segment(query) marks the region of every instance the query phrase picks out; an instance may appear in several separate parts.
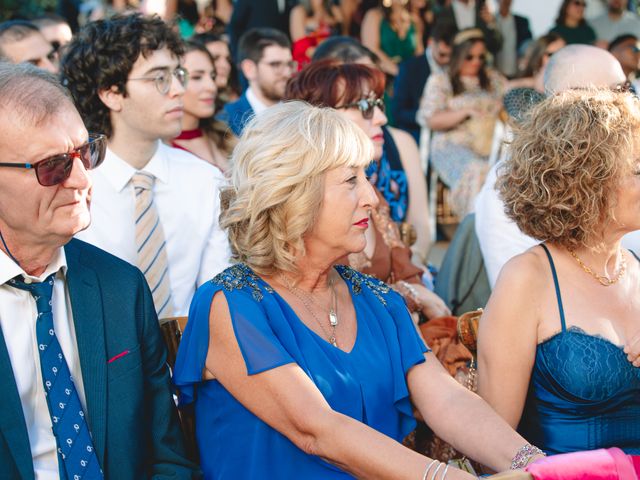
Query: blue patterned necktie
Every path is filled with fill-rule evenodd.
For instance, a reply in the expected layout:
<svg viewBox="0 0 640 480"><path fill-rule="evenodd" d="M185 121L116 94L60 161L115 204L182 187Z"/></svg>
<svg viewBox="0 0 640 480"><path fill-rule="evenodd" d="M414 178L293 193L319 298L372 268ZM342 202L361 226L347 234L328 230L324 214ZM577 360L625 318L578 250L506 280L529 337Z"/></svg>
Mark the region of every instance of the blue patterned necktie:
<svg viewBox="0 0 640 480"><path fill-rule="evenodd" d="M75 385L54 330L52 307L52 298L54 278L54 273L43 281L30 283L15 278L7 282L10 286L30 292L36 302L38 313L36 324L36 334L42 374L46 397L59 456L64 466L64 471L69 480L95 480L104 479L95 451Z"/></svg>

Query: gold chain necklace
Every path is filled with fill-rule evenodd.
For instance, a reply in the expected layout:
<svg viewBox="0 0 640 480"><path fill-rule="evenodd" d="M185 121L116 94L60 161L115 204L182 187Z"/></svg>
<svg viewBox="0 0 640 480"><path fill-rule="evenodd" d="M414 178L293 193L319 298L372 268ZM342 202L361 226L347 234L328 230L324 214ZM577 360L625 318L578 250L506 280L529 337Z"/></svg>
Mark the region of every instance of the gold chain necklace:
<svg viewBox="0 0 640 480"><path fill-rule="evenodd" d="M339 321L337 313L337 297L334 284L334 278L329 278L329 285L331 292L331 303L329 307L328 316L329 324L331 331L327 332L324 325L317 316L311 307L311 303L322 310L325 310L320 307L312 297L311 295L294 286L284 274L280 274L284 284L289 291L297 298L301 301L306 309L311 315L320 327L325 336L328 338L329 343L335 347L338 347L336 335L336 328L338 325Z"/></svg>
<svg viewBox="0 0 640 480"><path fill-rule="evenodd" d="M606 286L610 286L618 282L624 274L626 270L626 260L624 255L622 251L620 252L621 258L620 266L618 271L616 275L612 278L602 275L597 274L578 257L574 250L567 249L571 255L578 263L584 271L596 279L601 285Z"/></svg>

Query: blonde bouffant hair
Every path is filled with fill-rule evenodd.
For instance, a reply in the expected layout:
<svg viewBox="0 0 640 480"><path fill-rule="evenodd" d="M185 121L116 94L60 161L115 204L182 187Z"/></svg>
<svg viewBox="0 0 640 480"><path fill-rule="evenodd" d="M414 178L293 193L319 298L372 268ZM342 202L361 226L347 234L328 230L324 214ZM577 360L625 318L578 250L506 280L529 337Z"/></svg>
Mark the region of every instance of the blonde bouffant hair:
<svg viewBox="0 0 640 480"><path fill-rule="evenodd" d="M256 272L269 275L279 271L296 272L295 262L297 257L305 254L304 237L312 228L323 200L324 177L326 172L337 167L360 167L369 164L374 154L372 142L360 128L333 109L316 107L300 101L290 101L273 106L258 115L247 124L232 155L231 185L222 190L220 225L228 232L234 260L244 262Z"/></svg>
<svg viewBox="0 0 640 480"><path fill-rule="evenodd" d="M583 246L599 248L610 222L615 222L616 190L624 176L632 174L636 167L640 129L640 102L635 96L606 89L567 90L551 96L533 108L520 125L515 125L514 138L510 147L510 157L500 169L496 186L505 204L505 211L524 233L540 241L550 241L571 250Z"/></svg>

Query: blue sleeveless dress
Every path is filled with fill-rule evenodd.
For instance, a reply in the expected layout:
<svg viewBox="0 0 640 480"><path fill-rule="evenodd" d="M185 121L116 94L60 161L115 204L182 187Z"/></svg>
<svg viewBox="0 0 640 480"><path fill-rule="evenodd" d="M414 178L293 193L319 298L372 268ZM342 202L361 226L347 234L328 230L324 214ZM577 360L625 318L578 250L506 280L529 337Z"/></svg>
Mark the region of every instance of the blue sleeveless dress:
<svg viewBox="0 0 640 480"><path fill-rule="evenodd" d="M640 454L640 369L632 365L627 359L622 348L601 337L588 334L578 327L566 327L565 319L557 274L553 260L547 247L542 244L549 260L555 286L561 322L561 331L538 345L527 398L518 431L531 443L539 447L549 454L555 454L603 448L618 447L628 454Z"/></svg>
<svg viewBox="0 0 640 480"><path fill-rule="evenodd" d="M234 330L249 376L286 364L296 363L311 379L333 409L364 423L400 442L415 426L406 378L407 370L423 361L427 349L417 334L403 299L382 282L343 266L334 267L349 286L357 318L357 339L349 354L333 346L310 329L299 319L285 300L245 264L230 267L197 290L191 305L188 323L181 341L174 372L174 381L179 390L181 405L195 403L196 433L205 479L253 480L257 478L274 479L351 479L351 475L317 457L304 453L285 437L262 421L243 406L216 380L202 381L209 338L209 315L212 299L217 292L223 292L228 303Z"/></svg>

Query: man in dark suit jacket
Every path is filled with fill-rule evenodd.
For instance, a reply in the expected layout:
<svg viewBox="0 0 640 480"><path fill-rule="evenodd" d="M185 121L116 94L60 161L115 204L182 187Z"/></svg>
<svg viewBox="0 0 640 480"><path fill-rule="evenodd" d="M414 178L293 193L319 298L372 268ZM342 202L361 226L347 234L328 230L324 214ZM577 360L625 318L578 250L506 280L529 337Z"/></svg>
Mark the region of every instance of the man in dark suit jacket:
<svg viewBox="0 0 640 480"><path fill-rule="evenodd" d="M458 30L475 27L481 29L485 38L487 48L493 55L500 50L502 39L496 24L495 18L489 11L485 0L452 0L450 4L436 11L437 23L446 22L456 26ZM465 24L462 18L457 18L455 11L459 7L461 9L474 8L473 16L473 21Z"/></svg>
<svg viewBox="0 0 640 480"><path fill-rule="evenodd" d="M409 132L419 144L420 127L416 120L416 115L427 79L435 71L442 71L448 64L451 56L453 39L457 30L451 23L436 24L424 54L407 59L399 64L399 72L394 83L394 95L391 106L392 116L395 120L395 126Z"/></svg>
<svg viewBox="0 0 640 480"><path fill-rule="evenodd" d="M500 0L499 9L496 19L502 38L502 46L496 57L496 62L499 69L508 77L514 77L518 72L518 59L524 48L526 42L532 38L528 19L522 16L511 13L511 0Z"/></svg>
<svg viewBox="0 0 640 480"><path fill-rule="evenodd" d="M28 64L12 65L0 64L0 226L0 390L3 396L0 412L0 479L66 478L130 480L200 478L196 467L186 459L166 365L166 350L160 333L152 296L141 272L129 264L72 237L90 223L91 179L86 171L99 165L104 157L104 137L88 139L86 129L68 94L53 76Z"/></svg>
<svg viewBox="0 0 640 480"><path fill-rule="evenodd" d="M296 64L292 61L291 44L287 36L277 30L270 28L258 28L247 31L241 38L239 45L239 67L249 84L248 87L237 101L226 104L217 118L227 123L236 136L240 135L247 121L255 114L281 101L284 95L287 82L295 70Z"/></svg>

